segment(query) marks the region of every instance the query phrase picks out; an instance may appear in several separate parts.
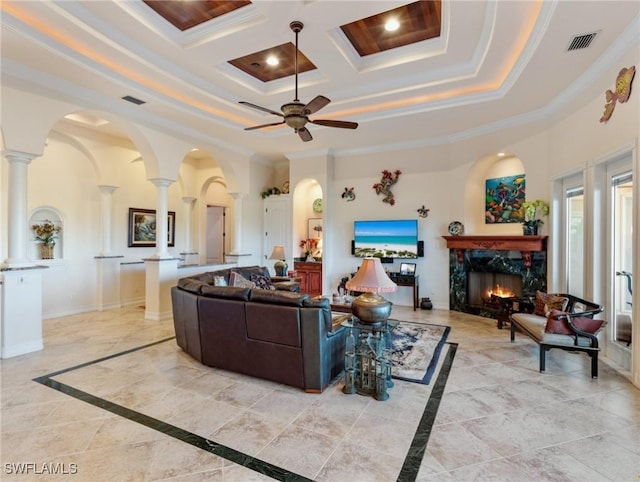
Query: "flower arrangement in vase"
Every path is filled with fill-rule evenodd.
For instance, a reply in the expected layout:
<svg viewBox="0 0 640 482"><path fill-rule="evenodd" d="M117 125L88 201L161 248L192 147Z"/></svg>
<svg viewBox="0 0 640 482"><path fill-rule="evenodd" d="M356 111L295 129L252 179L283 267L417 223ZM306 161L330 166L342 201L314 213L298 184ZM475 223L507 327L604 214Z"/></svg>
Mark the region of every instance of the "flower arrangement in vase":
<svg viewBox="0 0 640 482"><path fill-rule="evenodd" d="M32 229L35 233L34 240L42 242L40 246L42 259L53 259L53 247L55 246L55 242L62 227L56 225L48 219L41 222L32 225Z"/></svg>
<svg viewBox="0 0 640 482"><path fill-rule="evenodd" d="M542 218L547 216L550 210L548 202L539 199L534 201L524 201L521 205L519 210L522 219L523 229L523 235L538 235L538 227L543 224Z"/></svg>
<svg viewBox="0 0 640 482"><path fill-rule="evenodd" d="M303 252L303 256L306 261L314 261L314 256L318 248L319 238L312 238L310 239L305 239L301 240L299 245Z"/></svg>

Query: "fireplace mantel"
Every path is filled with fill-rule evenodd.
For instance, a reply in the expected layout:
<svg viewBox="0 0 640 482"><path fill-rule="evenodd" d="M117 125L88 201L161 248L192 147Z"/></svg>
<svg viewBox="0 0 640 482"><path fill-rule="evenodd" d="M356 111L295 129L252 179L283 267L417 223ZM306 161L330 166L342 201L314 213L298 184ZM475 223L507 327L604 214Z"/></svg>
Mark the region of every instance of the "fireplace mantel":
<svg viewBox="0 0 640 482"><path fill-rule="evenodd" d="M541 251L546 250L546 241L549 236L511 235L498 236L482 235L474 236L442 236L447 242L447 248L452 249L473 249L496 250Z"/></svg>
<svg viewBox="0 0 640 482"><path fill-rule="evenodd" d="M525 265L530 267L531 259L531 252L536 251L546 251L547 240L548 236L514 235L502 235L498 236L482 235L470 236L442 236L447 242L447 248L456 250L461 263L462 254L465 249L480 250L511 251L509 250L521 251L525 260Z"/></svg>

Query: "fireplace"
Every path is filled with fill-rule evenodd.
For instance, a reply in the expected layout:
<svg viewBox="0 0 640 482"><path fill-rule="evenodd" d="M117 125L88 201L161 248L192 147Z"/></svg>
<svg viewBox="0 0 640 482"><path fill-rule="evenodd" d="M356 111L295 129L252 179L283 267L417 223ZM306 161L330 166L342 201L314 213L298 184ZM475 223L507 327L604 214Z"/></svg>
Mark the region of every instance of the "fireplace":
<svg viewBox="0 0 640 482"><path fill-rule="evenodd" d="M522 297L523 293L522 288L522 276L513 274L490 272L480 272L472 271L468 273L467 304L473 306L496 306L496 298Z"/></svg>
<svg viewBox="0 0 640 482"><path fill-rule="evenodd" d="M450 309L492 318L497 318L501 310L499 300L502 296L534 297L537 290L546 291L547 265L546 236L445 236L450 253Z"/></svg>

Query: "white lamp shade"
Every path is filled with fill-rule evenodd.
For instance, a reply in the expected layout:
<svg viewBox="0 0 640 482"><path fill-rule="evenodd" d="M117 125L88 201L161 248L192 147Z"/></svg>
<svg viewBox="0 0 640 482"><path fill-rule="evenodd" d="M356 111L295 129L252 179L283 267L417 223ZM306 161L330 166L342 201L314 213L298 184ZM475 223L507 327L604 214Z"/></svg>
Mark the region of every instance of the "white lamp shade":
<svg viewBox="0 0 640 482"><path fill-rule="evenodd" d="M379 258L369 257L364 259L362 264L355 276L346 283L346 289L361 292L393 292L397 290L397 285L389 278L384 269Z"/></svg>
<svg viewBox="0 0 640 482"><path fill-rule="evenodd" d="M286 257L283 245L275 245L269 259L284 260L286 259Z"/></svg>

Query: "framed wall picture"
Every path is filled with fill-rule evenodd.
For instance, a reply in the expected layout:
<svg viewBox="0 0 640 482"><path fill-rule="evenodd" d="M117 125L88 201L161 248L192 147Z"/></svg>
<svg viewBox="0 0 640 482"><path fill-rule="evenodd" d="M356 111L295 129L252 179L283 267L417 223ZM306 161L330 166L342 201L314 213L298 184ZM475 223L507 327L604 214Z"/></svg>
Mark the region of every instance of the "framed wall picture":
<svg viewBox="0 0 640 482"><path fill-rule="evenodd" d="M307 238L312 239L323 238L323 218L309 218L308 223Z"/></svg>
<svg viewBox="0 0 640 482"><path fill-rule="evenodd" d="M151 247L156 246L156 211L147 209L135 208L129 208L128 243L128 247ZM168 246L173 247L175 235L175 212L169 210L168 215Z"/></svg>
<svg viewBox="0 0 640 482"><path fill-rule="evenodd" d="M485 224L508 223L520 223L523 221L519 210L520 206L525 199L525 174L488 179L485 182Z"/></svg>

